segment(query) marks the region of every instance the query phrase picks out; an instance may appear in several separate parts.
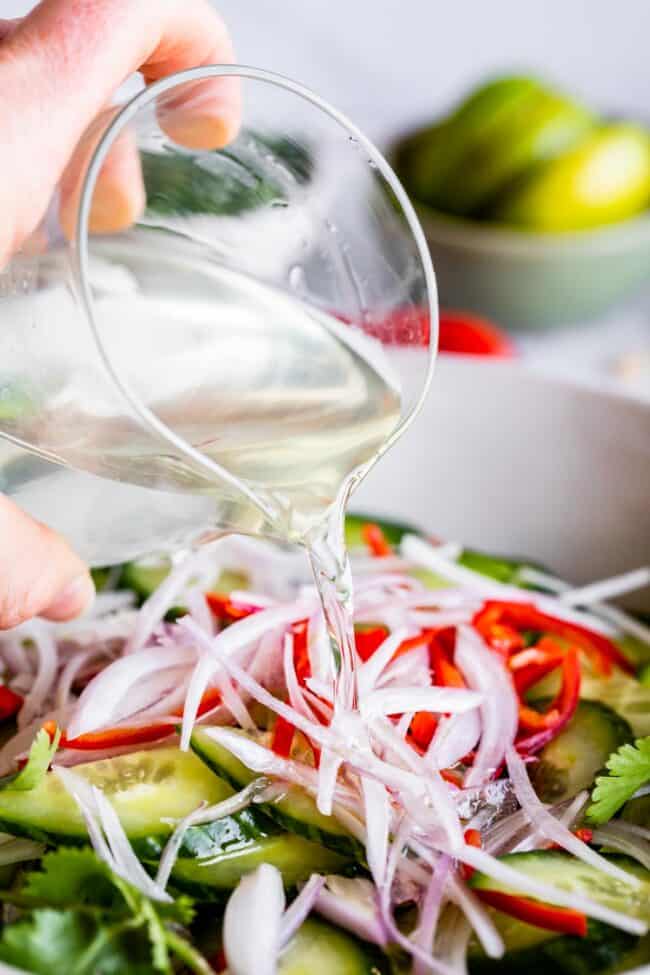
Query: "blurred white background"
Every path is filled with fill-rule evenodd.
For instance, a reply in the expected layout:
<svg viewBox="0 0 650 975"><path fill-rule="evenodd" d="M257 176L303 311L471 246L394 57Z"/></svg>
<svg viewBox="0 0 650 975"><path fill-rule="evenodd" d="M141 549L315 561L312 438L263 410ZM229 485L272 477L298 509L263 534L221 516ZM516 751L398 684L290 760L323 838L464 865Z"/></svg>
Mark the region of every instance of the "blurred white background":
<svg viewBox="0 0 650 975"><path fill-rule="evenodd" d="M603 110L650 117L649 0L542 0L468 0L445 3L440 0L280 0L213 0L232 28L240 61L291 75L313 88L348 114L374 139L383 142L397 132L444 109L474 83L491 73L516 70L537 72L578 93Z"/></svg>
<svg viewBox="0 0 650 975"><path fill-rule="evenodd" d="M353 118L373 138L383 144L395 133L443 109L486 74L514 70L536 71L585 97L601 110L650 117L650 60L647 53L650 34L650 0L522 0L467 0L448 3L436 0L212 0L231 27L240 62L272 69L306 83ZM34 4L28 0L0 0L0 15L8 17L26 13ZM150 4L153 17L158 0L135 0Z"/></svg>
<svg viewBox="0 0 650 975"><path fill-rule="evenodd" d="M212 0L230 26L240 63L268 68L302 81L343 111L384 149L397 134L447 109L475 83L493 74L516 71L536 73L582 97L602 112L650 120L650 0L471 0L316 0ZM640 300L599 325L519 340L532 365L604 384L621 373L624 361L650 354L650 318L647 298ZM8 17L23 14L35 4L26 0L0 0L0 15ZM645 377L639 392L650 397L650 383ZM150 4L153 18L158 0L133 0Z"/></svg>

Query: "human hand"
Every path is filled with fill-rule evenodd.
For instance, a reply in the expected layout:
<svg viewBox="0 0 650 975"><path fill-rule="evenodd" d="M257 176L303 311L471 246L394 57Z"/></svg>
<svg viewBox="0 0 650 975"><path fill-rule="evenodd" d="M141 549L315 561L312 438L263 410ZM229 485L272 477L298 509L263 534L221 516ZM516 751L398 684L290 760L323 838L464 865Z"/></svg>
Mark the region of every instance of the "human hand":
<svg viewBox="0 0 650 975"><path fill-rule="evenodd" d="M61 189L60 217L63 229L71 233L80 176L98 133L92 120L105 115L112 94L127 77L139 69L147 83L188 67L232 61L233 50L226 28L207 0L44 0L25 19L0 22L0 89L4 101L0 114L0 267L28 239L41 220L58 184ZM58 621L78 615L93 597L94 588L87 569L62 538L30 518L0 494L0 629L12 627L38 614ZM239 91L236 80L223 78L201 83L199 94L183 110L161 122L173 139L193 148L217 148L231 140L239 125ZM115 230L129 225L137 218L145 201L137 155L127 141L117 140L104 166L94 194L90 218L91 230Z"/></svg>

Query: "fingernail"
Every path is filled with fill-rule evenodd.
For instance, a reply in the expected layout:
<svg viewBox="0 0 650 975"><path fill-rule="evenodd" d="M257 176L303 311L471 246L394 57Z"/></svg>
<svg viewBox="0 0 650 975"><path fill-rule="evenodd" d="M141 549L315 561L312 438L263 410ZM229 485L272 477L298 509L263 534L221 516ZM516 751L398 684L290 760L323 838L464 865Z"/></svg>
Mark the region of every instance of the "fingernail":
<svg viewBox="0 0 650 975"><path fill-rule="evenodd" d="M68 583L48 608L41 613L43 617L55 621L61 621L70 619L79 615L90 606L95 596L95 589L92 579L88 573L83 573Z"/></svg>

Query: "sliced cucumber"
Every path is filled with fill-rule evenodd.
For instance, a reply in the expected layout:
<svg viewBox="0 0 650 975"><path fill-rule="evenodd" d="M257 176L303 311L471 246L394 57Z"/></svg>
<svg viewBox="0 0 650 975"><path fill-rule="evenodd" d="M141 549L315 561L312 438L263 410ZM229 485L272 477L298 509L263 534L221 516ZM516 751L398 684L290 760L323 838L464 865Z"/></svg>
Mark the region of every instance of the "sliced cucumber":
<svg viewBox="0 0 650 975"><path fill-rule="evenodd" d="M262 863L269 863L280 869L285 886L291 888L308 879L312 873L324 874L341 872L347 865L345 858L336 853L293 833L283 832L234 845L211 856L201 857L178 857L173 870L173 883L202 900L219 900L237 885L242 876L254 870Z"/></svg>
<svg viewBox="0 0 650 975"><path fill-rule="evenodd" d="M546 850L532 852L508 854L500 858L503 863L527 876L547 883L568 892L586 895L603 905L650 923L650 872L629 858L614 856L607 857L641 881L640 886L628 885L561 851ZM511 894L520 893L513 887L499 883L478 870L469 881L471 888L495 890Z"/></svg>
<svg viewBox="0 0 650 975"><path fill-rule="evenodd" d="M156 590L169 574L170 568L168 561L154 563L142 562L132 562L124 564L119 575L118 587L122 589L130 589L136 594L140 601L144 601ZM235 589L245 589L249 582L248 578L244 573L226 569L220 575L211 587L214 591L227 593ZM93 570L100 573L111 570Z"/></svg>
<svg viewBox="0 0 650 975"><path fill-rule="evenodd" d="M469 549L464 549L458 559L458 563L480 574L506 584L514 585L523 588L538 589L522 580L522 574L527 568L548 573L548 569L538 564L519 558L497 556L480 551Z"/></svg>
<svg viewBox="0 0 650 975"><path fill-rule="evenodd" d="M358 940L344 931L324 921L309 917L302 925L281 956L278 966L278 975L382 975L389 972L388 962L381 952L372 946Z"/></svg>
<svg viewBox="0 0 650 975"><path fill-rule="evenodd" d="M217 803L232 794L231 786L216 776L192 754L173 748L161 748L78 765L74 771L103 790L112 803L132 843L138 848L150 851L158 848L171 831L171 826L163 822L163 818L180 819L206 801L210 804ZM87 831L83 818L75 801L65 789L55 772L49 772L38 786L28 791L12 791L10 787L0 790L0 830L48 842L87 842Z"/></svg>
<svg viewBox="0 0 650 975"><path fill-rule="evenodd" d="M159 586L169 574L170 566L168 562L154 564L130 562L123 566L118 583L119 588L133 590L141 601L148 598Z"/></svg>
<svg viewBox="0 0 650 975"><path fill-rule="evenodd" d="M519 950L508 950L501 959L491 959L477 952L469 954L468 965L470 975L550 975L612 975L630 970L650 960L650 936L639 938L598 922L589 922L587 937L553 936L547 932L543 941Z"/></svg>
<svg viewBox="0 0 650 975"><path fill-rule="evenodd" d="M318 810L314 799L297 786L289 786L281 798L274 802L261 803L259 808L267 815L291 831L321 844L346 856L363 857L363 847L333 816L324 816ZM226 749L211 738L207 729L197 728L192 733L191 746L195 752L212 770L232 784L235 788L240 789L250 783L257 776Z"/></svg>
<svg viewBox="0 0 650 975"><path fill-rule="evenodd" d="M591 789L597 774L603 770L610 755L626 742L632 741L633 735L630 725L610 707L599 702L583 700L579 704L571 721L541 752L537 763L530 766L530 775L539 797L545 802L558 802L573 796L583 789Z"/></svg>

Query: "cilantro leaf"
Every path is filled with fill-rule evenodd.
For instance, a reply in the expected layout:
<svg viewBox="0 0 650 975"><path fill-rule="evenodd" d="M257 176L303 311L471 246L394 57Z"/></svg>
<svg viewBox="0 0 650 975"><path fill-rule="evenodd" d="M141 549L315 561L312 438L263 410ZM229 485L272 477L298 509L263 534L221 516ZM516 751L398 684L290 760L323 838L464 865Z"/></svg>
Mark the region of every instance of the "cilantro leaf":
<svg viewBox="0 0 650 975"><path fill-rule="evenodd" d="M610 756L606 766L609 771L609 775L597 777L591 803L586 816L592 824L599 825L605 823L633 796L635 792L650 780L650 736L637 740L634 745L625 744Z"/></svg>
<svg viewBox="0 0 650 975"><path fill-rule="evenodd" d="M19 941L23 967L36 973L58 971L79 975L110 975L114 972L146 973L158 972L171 975L170 953L185 958L196 954L189 943L169 928L167 924L189 925L194 915L193 901L183 894L170 904L154 903L118 876L89 848L60 848L43 856L40 869L24 873L20 885L3 897L21 907L33 909L29 917L6 927L0 940L0 961L19 964L12 954L15 938ZM31 951L37 959L44 928L51 928L51 938L59 937L66 944L60 961L47 961L44 967L32 967ZM143 968L126 967L122 955L132 953L134 958L141 959ZM86 969L86 955L92 958L94 967ZM65 915L74 920L64 924L62 919ZM69 957L64 965L62 959L65 952ZM17 935L9 933L19 927Z"/></svg>
<svg viewBox="0 0 650 975"><path fill-rule="evenodd" d="M0 938L0 961L38 975L61 973L68 975L122 975L127 972L131 975L152 975L151 949L148 937L143 934L145 928L133 929L128 922L110 925L97 913L79 910L62 911L47 908L36 910L28 917L5 927Z"/></svg>
<svg viewBox="0 0 650 975"><path fill-rule="evenodd" d="M11 789L24 791L31 790L39 784L45 775L58 747L61 732L57 729L52 741L46 729L40 729L35 737L31 746L27 763L22 769L11 781Z"/></svg>
<svg viewBox="0 0 650 975"><path fill-rule="evenodd" d="M75 907L90 905L98 907L125 906L122 893L116 886L114 877L106 864L98 858L94 852L87 848L62 848L46 854L41 861L41 869L25 873L19 894L21 903L59 907Z"/></svg>

